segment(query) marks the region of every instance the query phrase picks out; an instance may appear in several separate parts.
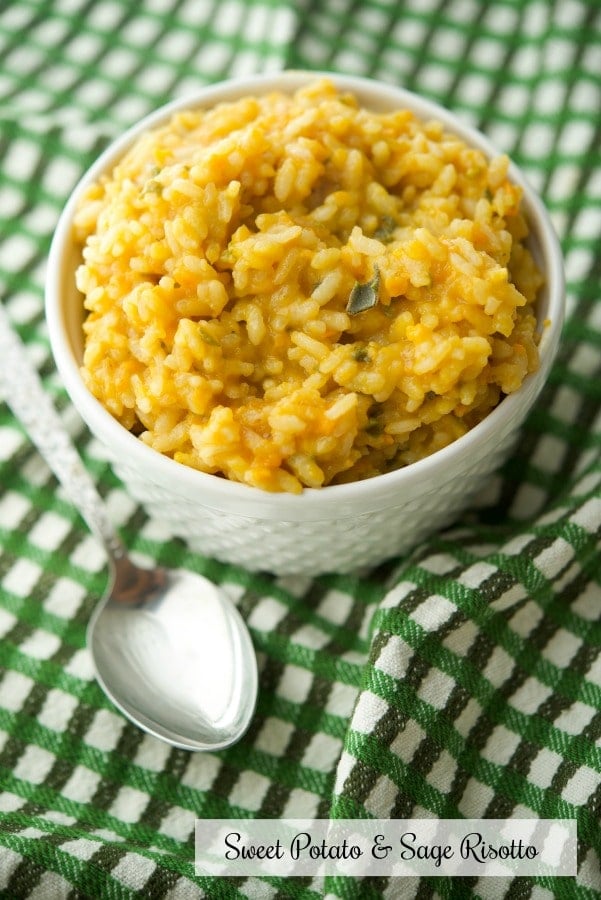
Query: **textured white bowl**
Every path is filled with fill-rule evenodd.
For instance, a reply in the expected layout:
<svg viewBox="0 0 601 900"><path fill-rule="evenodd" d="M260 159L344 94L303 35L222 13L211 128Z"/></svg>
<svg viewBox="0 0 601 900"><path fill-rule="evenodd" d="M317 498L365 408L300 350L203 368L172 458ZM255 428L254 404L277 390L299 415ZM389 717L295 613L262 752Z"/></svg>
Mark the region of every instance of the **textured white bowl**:
<svg viewBox="0 0 601 900"><path fill-rule="evenodd" d="M363 105L377 110L407 107L424 119L436 118L464 140L494 157L499 152L483 137L442 108L402 89L365 79L325 73L294 71L229 81L199 90L196 95L168 104L140 121L107 149L84 176L69 199L57 226L49 258L46 294L46 313L52 350L63 382L78 412L104 446L116 472L134 498L194 550L254 570L266 570L277 574L343 572L378 563L407 549L453 520L505 459L521 425L546 380L557 349L564 313L565 293L561 250L545 209L515 165L511 169L511 178L523 187L525 207L531 230L531 247L547 278L538 308L541 364L516 393L506 397L483 422L449 446L410 466L361 482L305 490L301 495L273 494L193 470L157 453L124 429L87 390L79 372L82 356L82 300L73 283L78 254L72 235L73 212L86 186L114 164L141 132L167 120L176 109L204 106L274 89L290 91L324 73L344 90L352 91Z"/></svg>

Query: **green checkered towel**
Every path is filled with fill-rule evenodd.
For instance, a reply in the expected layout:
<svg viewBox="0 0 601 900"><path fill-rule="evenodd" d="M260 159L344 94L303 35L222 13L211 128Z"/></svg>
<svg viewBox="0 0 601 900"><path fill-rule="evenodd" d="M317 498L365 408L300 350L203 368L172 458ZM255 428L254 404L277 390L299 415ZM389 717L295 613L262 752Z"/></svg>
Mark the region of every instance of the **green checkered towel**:
<svg viewBox="0 0 601 900"><path fill-rule="evenodd" d="M13 0L0 2L0 285L3 301L131 549L205 574L231 591L252 632L260 664L260 694L255 718L242 743L220 753L188 754L149 737L124 720L96 685L84 643L85 625L106 580L103 555L6 406L0 404L0 897L12 898L101 898L376 897L589 898L601 897L601 431L601 299L599 295L601 212L601 6L595 0ZM434 98L483 131L524 169L553 215L565 255L570 303L562 348L547 388L522 431L520 444L477 507L406 557L361 576L283 579L251 574L190 553L133 504L70 407L50 357L42 310L45 257L56 219L75 181L109 139L150 109L212 80L287 67L323 69L374 76ZM389 879L211 879L194 876L193 820L208 817L506 817L510 816L578 819L578 877L561 879L427 878Z"/></svg>

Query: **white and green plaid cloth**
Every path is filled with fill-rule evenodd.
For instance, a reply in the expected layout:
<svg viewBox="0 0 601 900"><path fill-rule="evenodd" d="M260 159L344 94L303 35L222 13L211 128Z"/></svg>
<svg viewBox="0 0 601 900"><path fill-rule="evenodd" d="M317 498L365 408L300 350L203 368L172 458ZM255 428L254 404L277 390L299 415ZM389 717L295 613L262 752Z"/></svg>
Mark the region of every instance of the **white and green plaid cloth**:
<svg viewBox="0 0 601 900"><path fill-rule="evenodd" d="M213 754L189 754L144 735L114 709L94 681L84 641L85 625L106 581L105 558L5 404L0 403L0 898L42 900L93 898L395 898L596 898L601 896L601 259L601 4L596 0L1 0L0 5L0 295L131 549L204 573L230 590L251 630L260 665L260 700L250 730L238 746ZM522 430L519 446L476 508L408 556L358 576L294 579L252 574L190 553L131 501L70 406L49 352L42 301L46 257L53 228L73 184L108 141L136 119L168 100L225 77L295 67L370 75L432 97L481 129L523 168L550 208L565 254L570 303L561 352L540 402ZM194 876L194 819L209 817L441 817L504 818L510 815L578 819L578 877L561 879L411 878L399 880L205 878Z"/></svg>

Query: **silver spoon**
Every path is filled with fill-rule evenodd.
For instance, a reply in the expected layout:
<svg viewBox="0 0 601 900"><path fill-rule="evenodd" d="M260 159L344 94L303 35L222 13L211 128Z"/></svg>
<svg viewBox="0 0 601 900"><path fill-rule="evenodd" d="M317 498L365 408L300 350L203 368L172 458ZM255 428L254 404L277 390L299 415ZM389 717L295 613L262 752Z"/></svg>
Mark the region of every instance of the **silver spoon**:
<svg viewBox="0 0 601 900"><path fill-rule="evenodd" d="M188 571L162 567L144 568L133 563L109 519L101 499L4 310L0 302L0 391L90 528L104 546L109 562L109 581L105 595L91 617L86 636L100 686L115 705L140 728L174 746L190 750L217 750L237 742L249 725L255 706L257 690L257 664L252 642L242 618L227 595L202 576Z"/></svg>

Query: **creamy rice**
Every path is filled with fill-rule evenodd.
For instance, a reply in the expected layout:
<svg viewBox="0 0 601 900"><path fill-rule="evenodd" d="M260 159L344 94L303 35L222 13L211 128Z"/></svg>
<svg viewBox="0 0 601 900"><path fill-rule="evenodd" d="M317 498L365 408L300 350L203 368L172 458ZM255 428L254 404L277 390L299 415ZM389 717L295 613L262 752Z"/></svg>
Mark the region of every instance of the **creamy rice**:
<svg viewBox="0 0 601 900"><path fill-rule="evenodd" d="M183 464L271 491L292 491L370 477L413 462L452 442L481 420L538 365L535 307L541 276L526 245L527 225L520 207L521 189L507 180L508 158L489 159L434 122L420 122L409 110L374 114L321 78L291 95L275 93L176 114L168 124L142 136L114 169L87 190L74 224L84 257L76 278L86 306L84 376L89 388L115 418L153 448Z"/></svg>

